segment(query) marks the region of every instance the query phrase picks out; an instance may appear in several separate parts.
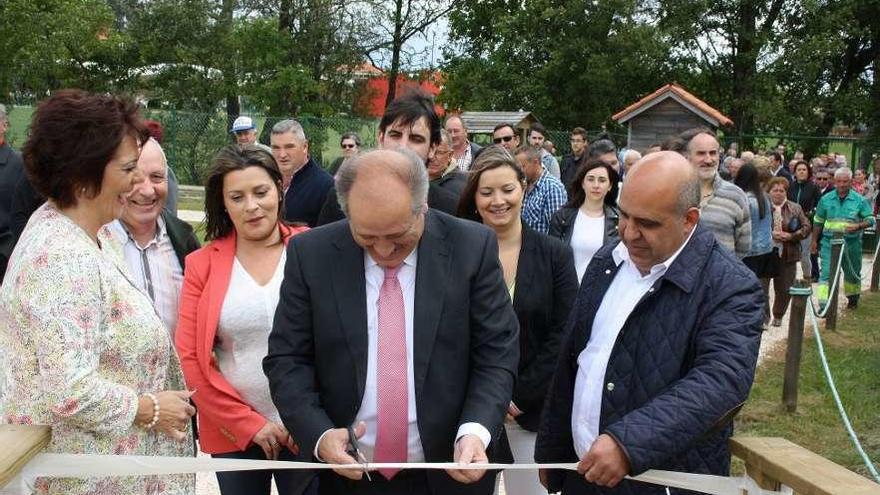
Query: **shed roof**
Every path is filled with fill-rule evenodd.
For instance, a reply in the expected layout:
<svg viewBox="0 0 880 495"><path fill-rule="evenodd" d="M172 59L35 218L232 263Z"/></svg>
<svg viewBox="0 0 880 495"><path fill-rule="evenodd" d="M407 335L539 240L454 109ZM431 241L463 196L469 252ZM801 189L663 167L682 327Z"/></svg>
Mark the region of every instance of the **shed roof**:
<svg viewBox="0 0 880 495"><path fill-rule="evenodd" d="M532 113L527 111L501 112L490 111L488 112L464 112L459 115L470 133L483 133L492 132L495 126L502 123L507 123L519 128L529 127L533 123L538 121Z"/></svg>
<svg viewBox="0 0 880 495"><path fill-rule="evenodd" d="M622 124L628 121L669 98L673 99L715 127L725 127L733 125L733 121L719 111L675 83L669 83L613 115L612 118Z"/></svg>

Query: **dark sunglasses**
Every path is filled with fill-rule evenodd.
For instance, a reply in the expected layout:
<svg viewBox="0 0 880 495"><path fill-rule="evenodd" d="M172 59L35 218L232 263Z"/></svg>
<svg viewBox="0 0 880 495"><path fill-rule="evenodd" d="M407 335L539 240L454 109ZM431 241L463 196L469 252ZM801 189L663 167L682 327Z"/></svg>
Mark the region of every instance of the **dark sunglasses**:
<svg viewBox="0 0 880 495"><path fill-rule="evenodd" d="M341 147L345 149L352 149L356 147L356 145L354 144L342 144Z"/></svg>
<svg viewBox="0 0 880 495"><path fill-rule="evenodd" d="M508 142L510 141L515 137L512 135L508 136L506 136L493 138L493 143L495 144L499 144L503 142Z"/></svg>

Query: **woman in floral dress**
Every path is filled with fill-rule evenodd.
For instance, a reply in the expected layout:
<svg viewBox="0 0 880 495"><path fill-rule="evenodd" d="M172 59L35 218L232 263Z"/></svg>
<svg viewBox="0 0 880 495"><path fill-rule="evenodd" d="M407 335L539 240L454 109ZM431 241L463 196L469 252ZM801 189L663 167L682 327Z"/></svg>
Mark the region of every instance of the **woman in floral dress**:
<svg viewBox="0 0 880 495"><path fill-rule="evenodd" d="M52 439L46 452L95 454L193 456L193 441L187 427L194 412L184 387L180 365L166 329L146 296L128 278L126 269L103 249L98 233L102 226L120 216L126 195L143 177L137 166L139 146L147 135L132 101L65 89L46 99L36 110L24 152L25 166L34 188L49 200L32 215L13 253L0 295L0 345L6 361L5 392L1 405L3 423L51 425ZM194 475L71 479L38 478L35 489L39 494L193 494Z"/></svg>

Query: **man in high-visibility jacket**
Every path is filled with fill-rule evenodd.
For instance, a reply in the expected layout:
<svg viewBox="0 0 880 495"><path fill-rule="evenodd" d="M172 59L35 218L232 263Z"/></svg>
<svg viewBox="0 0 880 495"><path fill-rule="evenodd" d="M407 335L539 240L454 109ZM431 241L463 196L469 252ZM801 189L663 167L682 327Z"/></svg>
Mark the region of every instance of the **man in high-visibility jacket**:
<svg viewBox="0 0 880 495"><path fill-rule="evenodd" d="M851 189L852 173L849 168L844 167L836 170L834 174L835 189L822 196L817 206L814 218L814 227L811 251L816 254L821 239L820 264L821 268L817 297L822 305L829 297L829 288L830 268L832 263L831 254L831 242L836 232L842 232L844 236L843 257L841 263L844 276L844 292L848 300L848 308L857 308L861 288L862 244L862 230L874 224L871 206L866 199Z"/></svg>

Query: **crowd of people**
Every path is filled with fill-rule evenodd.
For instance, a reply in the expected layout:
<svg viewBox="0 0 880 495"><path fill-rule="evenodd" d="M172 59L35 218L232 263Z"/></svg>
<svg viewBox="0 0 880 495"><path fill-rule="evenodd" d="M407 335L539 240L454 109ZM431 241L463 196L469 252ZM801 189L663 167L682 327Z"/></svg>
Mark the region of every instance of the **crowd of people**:
<svg viewBox="0 0 880 495"><path fill-rule="evenodd" d="M853 307L858 301L862 231L873 224L880 159L871 174L852 170L825 155L808 162L796 153L787 164L784 148L758 154L728 149L725 157L715 132L697 127L644 151L619 148L607 137L591 141L583 127L571 130L571 153L558 159L540 124L522 132L509 123L495 126L490 146L474 144L460 114L441 120L430 97L412 92L390 103L378 126L376 150L364 150L356 132L341 135L341 157L325 169L312 155L302 126L292 118L273 124L267 145L258 143L254 119L241 115L232 125L233 142L215 154L205 178L205 247L176 213L176 184L161 145L161 125L141 120L135 103L125 98L65 89L48 97L36 110L21 156L2 140L9 122L0 105L0 358L6 371L0 388L3 423L52 425L50 452L191 457L198 450L219 458L284 460L364 465L362 469L217 472L221 494L269 494L273 480L280 494L490 494L498 490L498 472L475 469L369 471L369 463L397 462L577 462L577 471L504 472L506 494L661 494L665 489L623 478L652 469L728 475L734 416L749 396L763 328L780 325L797 268L827 291L830 240L840 231L846 240L845 289ZM193 494L194 475L39 480L34 488L37 494Z"/></svg>

